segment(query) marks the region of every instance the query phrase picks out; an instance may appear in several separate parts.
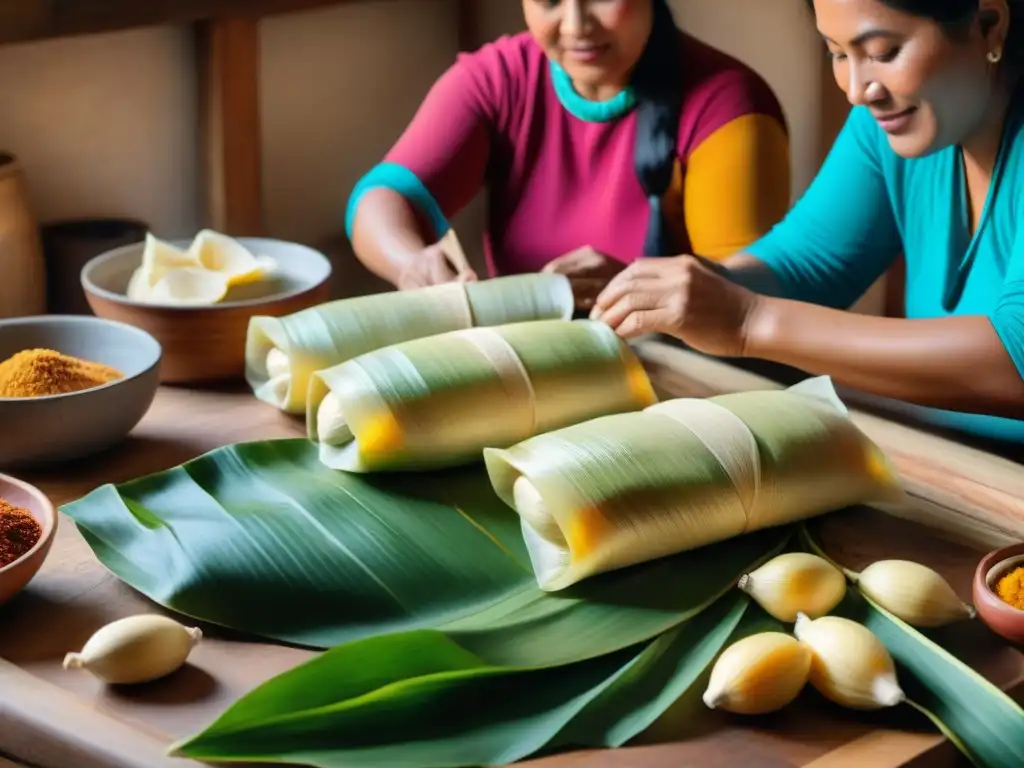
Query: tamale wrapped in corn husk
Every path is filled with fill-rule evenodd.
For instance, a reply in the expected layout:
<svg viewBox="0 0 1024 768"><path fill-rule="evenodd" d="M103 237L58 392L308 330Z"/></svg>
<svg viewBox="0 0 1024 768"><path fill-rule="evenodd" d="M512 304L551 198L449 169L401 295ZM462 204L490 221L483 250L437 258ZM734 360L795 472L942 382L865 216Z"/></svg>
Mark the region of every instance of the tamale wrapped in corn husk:
<svg viewBox="0 0 1024 768"><path fill-rule="evenodd" d="M703 399L686 398L663 401L636 412L608 415L532 437L510 448L488 447L483 454L495 493L520 514L522 529L539 585L546 590L560 590L592 575L684 551L760 529L785 524L852 505L901 499L902 487L896 471L881 450L854 425L828 377L818 377L781 391L750 391Z"/></svg>
<svg viewBox="0 0 1024 768"><path fill-rule="evenodd" d="M630 347L603 323L586 320L547 320L465 329L405 342L371 352L312 375L307 404L307 429L310 439L319 443L319 459L330 468L359 472L438 468L480 461L484 447L508 447L531 436L604 415L641 409L658 401L646 373Z"/></svg>
<svg viewBox="0 0 1024 768"><path fill-rule="evenodd" d="M450 283L414 290L362 296L329 302L284 317L254 316L249 323L246 344L246 378L256 397L288 413L303 414L311 374L389 345L455 330L537 320L571 318L574 306L573 292L566 276L553 274L524 274L497 278L471 283Z"/></svg>

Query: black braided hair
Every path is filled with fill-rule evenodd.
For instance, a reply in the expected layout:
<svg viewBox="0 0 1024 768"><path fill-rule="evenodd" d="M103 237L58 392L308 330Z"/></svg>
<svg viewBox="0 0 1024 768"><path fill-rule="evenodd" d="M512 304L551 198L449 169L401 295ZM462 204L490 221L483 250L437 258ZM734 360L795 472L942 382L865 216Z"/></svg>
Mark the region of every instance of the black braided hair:
<svg viewBox="0 0 1024 768"><path fill-rule="evenodd" d="M637 177L649 201L650 215L644 245L644 255L649 256L671 255L672 246L662 213L662 198L672 181L683 96L683 75L680 64L680 36L667 0L653 0L653 26L645 50L635 69L632 83L637 99L637 130L634 159Z"/></svg>

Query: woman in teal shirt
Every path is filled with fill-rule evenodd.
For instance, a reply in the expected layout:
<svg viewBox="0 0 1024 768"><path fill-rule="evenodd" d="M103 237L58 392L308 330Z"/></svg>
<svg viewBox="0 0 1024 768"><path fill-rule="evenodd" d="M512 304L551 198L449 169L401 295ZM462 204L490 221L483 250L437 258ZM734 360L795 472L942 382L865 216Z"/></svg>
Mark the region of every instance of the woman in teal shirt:
<svg viewBox="0 0 1024 768"><path fill-rule="evenodd" d="M599 297L593 312L624 336L665 332L708 354L765 359L834 378L837 384L906 404L938 425L991 439L1024 442L1024 0L813 0L817 25L829 48L836 80L854 107L820 173L783 222L743 252L716 264L690 256L641 260L620 273ZM906 319L867 316L845 311L903 254L906 262Z"/></svg>

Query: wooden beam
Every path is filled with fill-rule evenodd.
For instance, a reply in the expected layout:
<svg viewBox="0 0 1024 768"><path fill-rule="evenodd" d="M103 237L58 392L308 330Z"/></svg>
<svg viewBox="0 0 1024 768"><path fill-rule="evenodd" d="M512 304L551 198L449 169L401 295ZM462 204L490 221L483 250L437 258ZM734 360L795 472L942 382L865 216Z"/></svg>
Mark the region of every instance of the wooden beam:
<svg viewBox="0 0 1024 768"><path fill-rule="evenodd" d="M299 11L363 0L0 0L0 44L121 30L138 27L168 24L184 24L219 18L256 18L267 15Z"/></svg>
<svg viewBox="0 0 1024 768"><path fill-rule="evenodd" d="M197 47L199 62L201 146L205 206L204 225L233 236L257 236L262 234L262 163L259 88L259 21L251 18L206 20L197 25Z"/></svg>

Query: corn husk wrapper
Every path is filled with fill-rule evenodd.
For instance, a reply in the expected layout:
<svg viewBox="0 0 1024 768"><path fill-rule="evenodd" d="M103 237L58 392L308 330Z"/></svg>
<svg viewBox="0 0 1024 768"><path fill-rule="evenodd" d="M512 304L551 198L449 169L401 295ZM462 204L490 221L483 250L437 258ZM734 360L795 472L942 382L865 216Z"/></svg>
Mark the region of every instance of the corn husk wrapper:
<svg viewBox="0 0 1024 768"><path fill-rule="evenodd" d="M507 447L537 434L608 414L639 410L658 401L646 373L630 347L605 324L591 321L548 320L466 329L401 343L369 353L313 375L308 395L307 430L310 439L319 443L320 459L328 467L356 472L426 469L453 466L481 460L484 447Z"/></svg>
<svg viewBox="0 0 1024 768"><path fill-rule="evenodd" d="M828 377L818 377L781 391L751 391L703 399L687 398L664 401L637 412L605 416L533 437L508 449L487 448L483 455L495 493L520 514L522 529L539 586L547 590L559 590L595 574L684 551L760 529L780 525L857 504L895 500L903 495L898 475L882 451L854 425Z"/></svg>
<svg viewBox="0 0 1024 768"><path fill-rule="evenodd" d="M246 344L246 378L256 397L287 413L304 414L310 378L317 371L329 368L368 352L402 342L461 329L545 319L569 319L572 315L575 300L567 277L553 274L529 274L495 278L473 283L451 283L415 290L369 295L329 302L284 317L254 316L249 323Z"/></svg>

